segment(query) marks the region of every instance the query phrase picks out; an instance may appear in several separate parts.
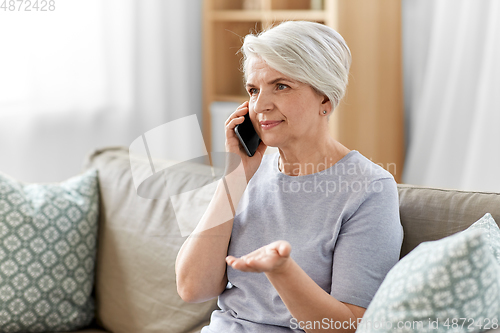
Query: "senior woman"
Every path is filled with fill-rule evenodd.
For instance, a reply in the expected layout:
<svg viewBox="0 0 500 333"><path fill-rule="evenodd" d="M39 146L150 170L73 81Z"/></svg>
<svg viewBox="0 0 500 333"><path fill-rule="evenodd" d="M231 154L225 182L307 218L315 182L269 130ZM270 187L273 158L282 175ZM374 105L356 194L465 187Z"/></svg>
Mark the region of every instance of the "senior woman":
<svg viewBox="0 0 500 333"><path fill-rule="evenodd" d="M257 35L246 35L243 46L244 70L249 100L238 107L226 122L226 150L241 157L240 167L226 177L226 184L220 182L207 211L195 231L184 243L177 257L176 266L178 292L186 302L201 302L218 296L219 310L213 312L210 324L200 332L290 332L295 329L309 331L353 331L388 271L398 261L403 235L399 217L397 187L392 175L354 150L350 150L329 136L328 118L344 95L351 61L350 52L342 37L333 29L315 22L286 22ZM242 123L247 112L262 141L253 157L248 157L240 146L234 131L235 126ZM236 211L223 223L218 222L227 206L229 196ZM267 146L278 147L279 153L263 155Z"/></svg>

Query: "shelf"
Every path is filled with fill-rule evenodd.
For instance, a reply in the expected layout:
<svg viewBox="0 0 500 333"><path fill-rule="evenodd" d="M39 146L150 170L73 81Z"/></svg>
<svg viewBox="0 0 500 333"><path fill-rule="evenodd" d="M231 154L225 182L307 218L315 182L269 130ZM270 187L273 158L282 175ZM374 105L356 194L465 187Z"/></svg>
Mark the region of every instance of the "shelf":
<svg viewBox="0 0 500 333"><path fill-rule="evenodd" d="M249 97L248 96L240 95L215 95L214 97L214 101L223 101L232 102L243 103L243 102L248 100Z"/></svg>
<svg viewBox="0 0 500 333"><path fill-rule="evenodd" d="M275 10L273 11L264 11L263 14L265 19L268 20L280 21L287 20L296 20L319 21L324 21L326 16L325 11L319 10Z"/></svg>
<svg viewBox="0 0 500 333"><path fill-rule="evenodd" d="M268 21L297 20L324 21L326 16L325 12L321 10L276 10L270 11L248 10L220 10L218 11L213 11L209 14L209 18L215 21L232 21L234 22L239 21L243 22L267 20Z"/></svg>
<svg viewBox="0 0 500 333"><path fill-rule="evenodd" d="M277 10L308 10L313 8L317 9L324 8L325 0L205 0L208 4L208 9L217 11L224 10L243 10L252 8Z"/></svg>
<svg viewBox="0 0 500 333"><path fill-rule="evenodd" d="M215 21L239 21L243 22L250 21L258 21L262 20L262 11L256 10L221 10L217 11L210 12L209 18Z"/></svg>

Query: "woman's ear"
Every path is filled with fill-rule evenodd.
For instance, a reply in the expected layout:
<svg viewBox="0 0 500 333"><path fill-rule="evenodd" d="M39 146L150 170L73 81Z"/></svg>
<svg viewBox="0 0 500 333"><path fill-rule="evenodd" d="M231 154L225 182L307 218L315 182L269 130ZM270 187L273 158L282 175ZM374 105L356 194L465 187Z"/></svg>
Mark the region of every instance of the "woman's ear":
<svg viewBox="0 0 500 333"><path fill-rule="evenodd" d="M328 115L332 110L332 104L329 98L325 95L324 95L322 103L322 109L327 111Z"/></svg>

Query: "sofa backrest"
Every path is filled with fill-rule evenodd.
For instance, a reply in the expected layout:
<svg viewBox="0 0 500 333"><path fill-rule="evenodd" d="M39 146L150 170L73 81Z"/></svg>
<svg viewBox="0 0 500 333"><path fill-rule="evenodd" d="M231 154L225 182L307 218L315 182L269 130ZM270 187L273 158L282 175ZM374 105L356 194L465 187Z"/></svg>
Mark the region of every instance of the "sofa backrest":
<svg viewBox="0 0 500 333"><path fill-rule="evenodd" d="M117 333L188 332L207 323L211 312L216 308L216 300L200 304L187 304L181 300L176 291L174 263L177 253L185 238L181 232L190 230L189 220L200 216L211 198L209 186L203 186L206 190L193 194L189 192L185 198L171 200L170 195L213 183L213 179L206 166L185 164L185 168L175 168L156 183L162 185L152 189L147 195L153 195L155 199L139 197L135 189L127 147L109 147L96 150L88 155L84 168L97 168L100 182L101 206L97 255L95 291L97 323L110 332ZM405 235L401 252L402 257L423 241L436 240L465 229L487 212L500 222L500 194L437 189L398 184L401 219ZM151 169L148 160L142 165L138 163L134 172L148 174ZM179 212L188 215L180 217Z"/></svg>
<svg viewBox="0 0 500 333"><path fill-rule="evenodd" d="M463 230L471 225L485 214L489 212L499 225L500 219L500 193L492 193L444 189L398 184L400 208L400 216L404 231L404 238L401 253L402 258L422 242L437 240Z"/></svg>

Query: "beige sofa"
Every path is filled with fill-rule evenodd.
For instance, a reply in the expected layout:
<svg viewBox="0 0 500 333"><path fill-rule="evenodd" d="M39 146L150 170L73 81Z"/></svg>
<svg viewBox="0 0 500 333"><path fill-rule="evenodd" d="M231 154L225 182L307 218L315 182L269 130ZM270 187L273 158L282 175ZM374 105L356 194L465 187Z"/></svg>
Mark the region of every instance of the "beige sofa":
<svg viewBox="0 0 500 333"><path fill-rule="evenodd" d="M85 168L96 168L99 172L101 206L95 283L96 319L92 326L78 332L93 333L102 332L125 333L154 333L196 332L208 322L211 311L216 308L216 300L200 304L187 304L181 300L176 291L174 264L177 252L186 237L181 237L172 205L163 187L158 188L157 199L146 199L138 196L134 186L127 148L110 147L92 152L86 159ZM438 239L465 229L488 211L496 221L500 221L500 194L461 191L419 187L408 185L398 185L401 217L405 235L401 256L405 255L421 242ZM164 180L170 190L177 191L213 182L207 167L197 165L186 165L181 169L165 173ZM194 215L202 213L199 208L207 204L211 195L199 193L176 206ZM145 161L145 169L150 166Z"/></svg>

